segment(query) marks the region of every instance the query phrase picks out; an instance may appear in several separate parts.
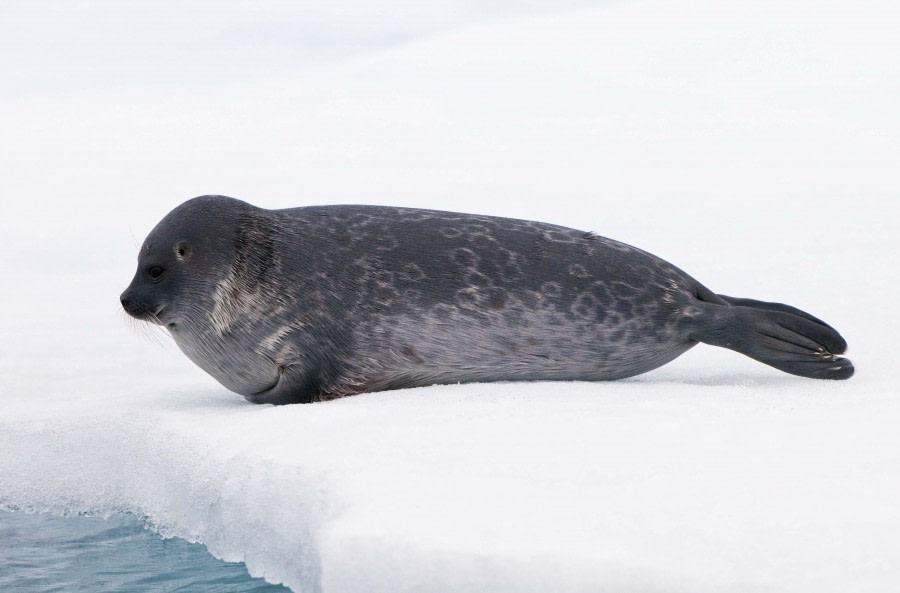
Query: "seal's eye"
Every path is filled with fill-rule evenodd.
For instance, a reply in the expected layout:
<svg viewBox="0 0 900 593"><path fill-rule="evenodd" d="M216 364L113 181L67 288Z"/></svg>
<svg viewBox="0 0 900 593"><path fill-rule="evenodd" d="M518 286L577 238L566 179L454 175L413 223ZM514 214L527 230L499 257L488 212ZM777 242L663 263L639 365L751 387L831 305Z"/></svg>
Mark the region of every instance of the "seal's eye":
<svg viewBox="0 0 900 593"><path fill-rule="evenodd" d="M158 279L163 273L163 268L159 266L151 266L148 270L149 276L153 279Z"/></svg>

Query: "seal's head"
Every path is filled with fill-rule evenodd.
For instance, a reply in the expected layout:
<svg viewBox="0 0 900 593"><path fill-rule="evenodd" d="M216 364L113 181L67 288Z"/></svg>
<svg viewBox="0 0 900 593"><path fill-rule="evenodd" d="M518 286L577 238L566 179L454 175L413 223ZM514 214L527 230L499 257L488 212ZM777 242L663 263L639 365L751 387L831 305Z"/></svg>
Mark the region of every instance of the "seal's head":
<svg viewBox="0 0 900 593"><path fill-rule="evenodd" d="M124 310L134 318L174 328L180 323L212 307L210 282L228 275L234 263L235 221L255 207L240 201L220 196L202 196L188 201L174 209L151 231L140 250L137 271L131 283L120 298Z"/></svg>

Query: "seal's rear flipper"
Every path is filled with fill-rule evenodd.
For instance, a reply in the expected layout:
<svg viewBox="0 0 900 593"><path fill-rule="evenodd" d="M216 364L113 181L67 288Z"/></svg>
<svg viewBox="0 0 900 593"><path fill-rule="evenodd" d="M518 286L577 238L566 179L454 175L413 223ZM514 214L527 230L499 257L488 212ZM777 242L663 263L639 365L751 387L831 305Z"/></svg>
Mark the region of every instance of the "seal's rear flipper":
<svg viewBox="0 0 900 593"><path fill-rule="evenodd" d="M719 296L731 306L703 303L702 314L694 320L695 326L690 337L701 342L734 350L787 373L805 377L823 379L848 379L854 374L854 368L850 360L839 355L845 352L847 344L837 331L818 319L797 309L785 305Z"/></svg>
<svg viewBox="0 0 900 593"><path fill-rule="evenodd" d="M731 297L724 295L716 295L729 304L735 306L740 306L789 313L809 320L826 327L832 329L830 325L819 319L801 310L785 304L761 301L752 299Z"/></svg>

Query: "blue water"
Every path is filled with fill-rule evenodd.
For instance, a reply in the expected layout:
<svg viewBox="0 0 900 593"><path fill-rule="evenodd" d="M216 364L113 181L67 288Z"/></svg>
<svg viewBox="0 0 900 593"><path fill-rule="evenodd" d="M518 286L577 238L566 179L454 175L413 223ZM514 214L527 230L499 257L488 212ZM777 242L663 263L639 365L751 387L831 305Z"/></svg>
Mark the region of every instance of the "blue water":
<svg viewBox="0 0 900 593"><path fill-rule="evenodd" d="M203 545L190 543L177 538L165 540L147 530L134 518L121 516L108 519L89 517L61 517L0 511L0 592L21 593L71 593L75 592L106 593L214 593L289 593L289 589L250 577L243 563L226 563L211 556Z"/></svg>

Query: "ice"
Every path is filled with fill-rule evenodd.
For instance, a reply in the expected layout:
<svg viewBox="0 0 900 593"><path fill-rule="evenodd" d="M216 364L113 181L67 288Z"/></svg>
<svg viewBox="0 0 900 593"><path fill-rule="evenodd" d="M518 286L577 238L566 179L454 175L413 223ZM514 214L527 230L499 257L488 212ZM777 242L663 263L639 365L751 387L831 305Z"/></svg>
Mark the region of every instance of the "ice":
<svg viewBox="0 0 900 593"><path fill-rule="evenodd" d="M205 543L216 557L245 561L251 573L302 591L750 591L889 592L900 587L900 452L898 386L892 356L900 325L896 308L898 236L896 166L900 159L900 47L895 30L900 10L893 2L669 2L651 0L611 3L553 15L544 3L524 17L502 2L488 21L448 3L427 18L399 21L407 35L348 51L224 75L194 76L204 62L152 64L145 77L96 74L91 65L122 72L130 60L73 42L84 84L61 82L24 58L1 69L35 68L0 95L3 214L0 218L0 374L0 505L21 510L95 514L132 513L163 534ZM654 373L613 384L550 383L444 386L367 395L307 406L252 406L193 366L163 335L135 326L121 313L117 297L130 280L140 240L165 213L187 197L221 192L270 208L323 203L378 203L488 213L564 224L626 241L664 257L723 294L787 302L826 319L847 337L858 375L846 383L824 383L790 377L728 351L700 346ZM230 32L228 18L219 14L214 26Z"/></svg>

